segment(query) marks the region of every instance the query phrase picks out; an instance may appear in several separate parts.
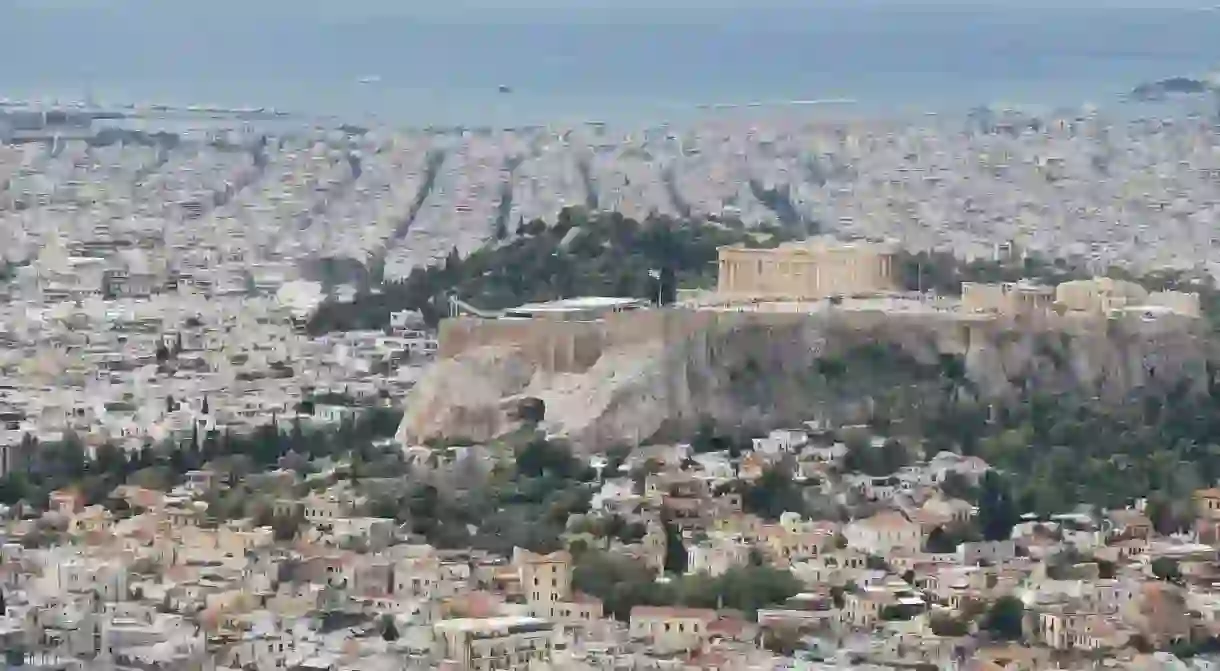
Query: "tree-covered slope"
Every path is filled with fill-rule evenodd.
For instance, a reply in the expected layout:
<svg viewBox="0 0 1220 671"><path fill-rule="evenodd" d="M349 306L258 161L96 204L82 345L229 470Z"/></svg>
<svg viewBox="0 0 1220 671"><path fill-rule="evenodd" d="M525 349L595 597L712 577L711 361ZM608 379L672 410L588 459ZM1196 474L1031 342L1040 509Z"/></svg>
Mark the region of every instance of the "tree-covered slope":
<svg viewBox="0 0 1220 671"><path fill-rule="evenodd" d="M490 245L462 259L455 252L440 266L416 269L404 283L385 283L379 290L359 294L353 303L326 302L309 322L310 332L381 328L388 324L389 312L406 309L419 310L433 324L447 313L446 297L452 295L482 309L501 309L525 303L577 296L627 296L655 299L659 296L671 298L676 288L709 286L715 282L717 247L729 244L773 245L783 237L778 229L747 230L734 224L656 217L639 222L616 213L587 214L574 209L563 212L553 227L538 220L525 224L511 242ZM650 275L650 270L661 271L661 284Z"/></svg>

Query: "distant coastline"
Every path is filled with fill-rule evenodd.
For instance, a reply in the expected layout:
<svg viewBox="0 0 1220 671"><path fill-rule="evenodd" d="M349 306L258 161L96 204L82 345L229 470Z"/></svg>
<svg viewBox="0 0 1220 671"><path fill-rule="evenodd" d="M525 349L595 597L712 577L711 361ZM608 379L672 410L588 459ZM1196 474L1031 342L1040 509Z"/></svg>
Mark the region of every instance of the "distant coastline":
<svg viewBox="0 0 1220 671"><path fill-rule="evenodd" d="M698 108L708 104L851 98L852 107L812 106L798 113L894 117L929 112L946 113L992 102L1012 101L1054 108L1092 103L1108 106L1139 84L1179 73L1201 72L1220 63L1220 21L1202 20L1197 12L1126 9L991 9L974 7L926 13L913 6L888 12L847 8L761 13L746 9L655 20L644 16L607 24L555 18L532 24L520 18L502 23L481 16L466 22L424 22L390 17L375 21L329 21L302 14L255 26L219 20L183 23L169 4L162 11L121 13L121 19L100 13L22 16L4 23L5 10L0 9L0 95L26 99L85 99L89 91L102 101L157 101L178 109L202 102L201 110L251 107L293 111L308 119L336 119L368 127L575 125L591 119L631 127L696 120L709 113L737 112ZM182 25L192 25L192 40L182 40ZM376 74L376 84L358 82ZM507 82L511 96L499 91Z"/></svg>
<svg viewBox="0 0 1220 671"><path fill-rule="evenodd" d="M1128 99L1144 102L1151 102L1162 101L1176 95L1199 95L1214 90L1213 86L1206 80L1180 76L1177 76L1141 84L1134 88L1129 95Z"/></svg>
<svg viewBox="0 0 1220 671"><path fill-rule="evenodd" d="M265 107L235 107L196 105L183 106L151 103L130 103L115 105L105 105L81 101L53 102L0 98L0 110L11 112L41 113L46 111L57 112L70 112L89 116L95 119L124 119L171 115L203 116L213 118L228 117L257 120L293 118L296 114Z"/></svg>

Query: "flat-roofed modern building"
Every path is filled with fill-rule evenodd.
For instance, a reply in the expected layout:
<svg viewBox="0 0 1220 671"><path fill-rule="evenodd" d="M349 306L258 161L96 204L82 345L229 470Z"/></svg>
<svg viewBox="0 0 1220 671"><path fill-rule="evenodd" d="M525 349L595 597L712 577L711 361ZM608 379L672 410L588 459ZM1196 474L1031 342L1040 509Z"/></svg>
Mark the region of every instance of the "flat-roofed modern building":
<svg viewBox="0 0 1220 671"><path fill-rule="evenodd" d="M581 321L601 319L607 314L644 308L648 306L648 300L628 297L595 297L570 298L540 303L525 304L505 311L502 318L524 318L531 319L544 318L571 321Z"/></svg>

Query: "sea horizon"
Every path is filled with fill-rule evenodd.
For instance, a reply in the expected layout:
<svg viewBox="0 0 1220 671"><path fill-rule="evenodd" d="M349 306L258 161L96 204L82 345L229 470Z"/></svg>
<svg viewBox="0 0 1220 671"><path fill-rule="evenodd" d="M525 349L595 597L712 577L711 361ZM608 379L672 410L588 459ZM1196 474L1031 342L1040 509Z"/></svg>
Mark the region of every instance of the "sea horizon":
<svg viewBox="0 0 1220 671"><path fill-rule="evenodd" d="M276 108L308 116L398 125L515 125L594 121L621 124L676 122L708 114L702 107L791 100L850 99L854 104L803 108L801 115L886 116L965 110L984 103L1047 107L1114 106L1137 84L1175 76L1204 76L1220 63L1220 13L1193 9L898 6L745 9L729 8L692 13L621 14L617 20L597 22L578 12L480 12L465 18L404 16L200 15L128 8L109 15L67 7L40 8L18 3L0 9L0 98Z"/></svg>

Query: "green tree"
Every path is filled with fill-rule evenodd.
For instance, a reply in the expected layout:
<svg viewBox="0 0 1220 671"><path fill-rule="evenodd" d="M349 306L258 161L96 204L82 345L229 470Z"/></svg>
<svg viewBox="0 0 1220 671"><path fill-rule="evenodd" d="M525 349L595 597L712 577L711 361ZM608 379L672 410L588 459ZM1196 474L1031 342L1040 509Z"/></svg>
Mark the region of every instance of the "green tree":
<svg viewBox="0 0 1220 671"><path fill-rule="evenodd" d="M545 418L545 403L542 399L534 397L523 399L518 403L517 414L518 418L529 425L536 425L542 422Z"/></svg>
<svg viewBox="0 0 1220 671"><path fill-rule="evenodd" d="M275 515L271 524L275 541L284 542L291 541L296 538L303 520L299 515L293 514L291 515Z"/></svg>
<svg viewBox="0 0 1220 671"><path fill-rule="evenodd" d="M103 444L96 449L94 459L97 469L100 473L119 475L125 474L128 465L126 456L121 449L111 443L108 442Z"/></svg>
<svg viewBox="0 0 1220 671"><path fill-rule="evenodd" d="M832 585L829 590L830 595L835 608L840 609L844 608L846 603L845 599L846 589L837 585Z"/></svg>
<svg viewBox="0 0 1220 671"><path fill-rule="evenodd" d="M884 442L880 451L881 466L881 470L886 471L885 475L894 473L910 464L911 460L909 450L899 441L891 437Z"/></svg>
<svg viewBox="0 0 1220 671"><path fill-rule="evenodd" d="M408 514L415 532L427 535L438 523L440 508L440 498L439 491L435 486L428 484L423 484L415 487L409 492L406 498Z"/></svg>
<svg viewBox="0 0 1220 671"><path fill-rule="evenodd" d="M688 555L681 533L675 524L667 521L664 525L666 542L664 564L666 572L681 575L687 571Z"/></svg>
<svg viewBox="0 0 1220 671"><path fill-rule="evenodd" d="M876 555L868 555L866 558L866 568L875 571L889 571L889 565L883 557Z"/></svg>
<svg viewBox="0 0 1220 671"><path fill-rule="evenodd" d="M602 600L605 612L622 621L628 620L631 608L637 605L665 605L662 599L665 595L662 590L656 589L655 576L643 563L628 558L593 550L583 554L574 564L572 582L574 589L594 596Z"/></svg>
<svg viewBox="0 0 1220 671"><path fill-rule="evenodd" d="M393 615L387 614L382 616L381 623L381 634L383 639L388 642L396 641L399 637L399 633Z"/></svg>
<svg viewBox="0 0 1220 671"><path fill-rule="evenodd" d="M589 545L586 539L582 538L574 538L568 544L567 549L574 559L582 555L589 550Z"/></svg>
<svg viewBox="0 0 1220 671"><path fill-rule="evenodd" d="M963 619L946 615L933 615L930 619L929 624L932 631L935 635L945 637L961 637L969 634L969 623Z"/></svg>
<svg viewBox="0 0 1220 671"><path fill-rule="evenodd" d="M745 484L742 496L742 504L744 510L769 520L777 520L785 512L804 513L806 506L802 488L792 479L791 470L787 464L781 462L768 467L755 482Z"/></svg>
<svg viewBox="0 0 1220 671"><path fill-rule="evenodd" d="M802 648L801 643L802 636L800 631L790 627L769 627L763 631L762 647L775 654L787 657L791 657Z"/></svg>
<svg viewBox="0 0 1220 671"><path fill-rule="evenodd" d="M463 258L454 253L435 266L416 269L404 282L383 284L378 292L360 292L352 302L325 301L306 325L311 334L337 330L372 329L387 327L390 312L405 309L419 310L431 325L447 314L446 295L454 295L484 309L497 310L527 302L582 295L621 295L672 303L679 286L704 287L714 284L717 247L737 243L774 245L791 236L782 232L761 244L753 232L689 218L650 217L642 223L614 213L587 213L569 207L561 211L553 227L538 219L518 225L516 237L508 236ZM660 278L652 278L649 271L659 271Z"/></svg>
<svg viewBox="0 0 1220 671"><path fill-rule="evenodd" d="M1161 557L1153 560L1150 567L1153 574L1156 578L1165 581L1177 581L1181 579L1181 575L1179 563L1174 559L1167 557Z"/></svg>
<svg viewBox="0 0 1220 671"><path fill-rule="evenodd" d="M892 438L885 441L880 448L875 448L866 437L858 437L846 443L847 451L843 463L844 470L848 472L859 472L874 477L882 477L891 475L911 463L909 450L899 441Z"/></svg>
<svg viewBox="0 0 1220 671"><path fill-rule="evenodd" d="M976 501L978 494L977 488L973 484L967 477L956 471L947 471L939 484L939 488L946 496L971 501Z"/></svg>
<svg viewBox="0 0 1220 671"><path fill-rule="evenodd" d="M1185 496L1176 498L1164 491L1156 491L1149 496L1147 502L1146 513L1154 528L1159 533L1165 535L1182 532L1190 529L1194 516L1191 502Z"/></svg>
<svg viewBox="0 0 1220 671"><path fill-rule="evenodd" d="M930 531L925 542L925 548L927 552L941 554L948 554L956 552L957 546L957 539L952 536L943 526L939 526Z"/></svg>
<svg viewBox="0 0 1220 671"><path fill-rule="evenodd" d="M516 454L517 474L527 477L541 477L548 474L561 478L566 478L576 473L580 466L579 462L574 458L569 447L564 443L539 436L525 444Z"/></svg>
<svg viewBox="0 0 1220 671"><path fill-rule="evenodd" d="M1023 634L1024 605L1019 598L1008 596L1004 596L996 600L988 610L982 627L999 640L1020 640Z"/></svg>
<svg viewBox="0 0 1220 671"><path fill-rule="evenodd" d="M982 479L978 506L979 510L978 516L979 524L984 540L1006 540L1010 538L1012 529L1021 518L1012 497L1010 486L999 475L989 470Z"/></svg>
<svg viewBox="0 0 1220 671"><path fill-rule="evenodd" d="M783 602L801 592L802 586L799 580L788 571L767 566L747 566L733 568L718 578L717 587L721 601L725 607L739 610L753 616L759 608Z"/></svg>

